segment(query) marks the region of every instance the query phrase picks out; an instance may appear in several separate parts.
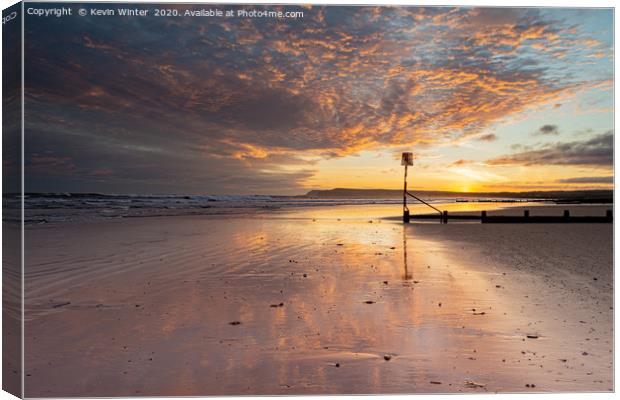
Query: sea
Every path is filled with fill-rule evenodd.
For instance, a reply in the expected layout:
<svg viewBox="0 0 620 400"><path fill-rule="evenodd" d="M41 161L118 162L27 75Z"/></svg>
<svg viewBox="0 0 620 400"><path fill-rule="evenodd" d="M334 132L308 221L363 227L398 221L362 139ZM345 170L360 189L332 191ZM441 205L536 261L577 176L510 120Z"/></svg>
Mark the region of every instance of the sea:
<svg viewBox="0 0 620 400"><path fill-rule="evenodd" d="M24 195L23 200L25 219L25 224L40 224L60 222L142 217L193 215L233 214L266 212L307 207L323 207L353 205L400 205L403 199L391 198L327 198L313 198L304 196L236 195L124 195L81 193L37 193ZM3 195L3 221L19 222L19 211L22 205L22 198L18 195ZM487 199L472 197L460 197L456 198L428 198L423 200L431 204L443 204L477 202L502 202L511 203L528 201L524 199Z"/></svg>

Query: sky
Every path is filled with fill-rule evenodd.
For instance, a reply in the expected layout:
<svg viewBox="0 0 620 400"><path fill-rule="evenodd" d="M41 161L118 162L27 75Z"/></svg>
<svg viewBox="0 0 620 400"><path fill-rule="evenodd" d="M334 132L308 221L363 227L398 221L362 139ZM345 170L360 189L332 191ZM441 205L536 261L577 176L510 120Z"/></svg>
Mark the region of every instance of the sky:
<svg viewBox="0 0 620 400"><path fill-rule="evenodd" d="M605 189L613 187L613 11L609 9L525 8L294 6L173 5L178 10L207 8L303 11L302 19L249 18L77 16L58 18L27 16L25 40L26 190L30 192L82 192L156 194L303 194L312 189L349 188L402 188L403 174L399 156L406 150L414 153L415 161L409 172L409 187L415 190L502 191Z"/></svg>

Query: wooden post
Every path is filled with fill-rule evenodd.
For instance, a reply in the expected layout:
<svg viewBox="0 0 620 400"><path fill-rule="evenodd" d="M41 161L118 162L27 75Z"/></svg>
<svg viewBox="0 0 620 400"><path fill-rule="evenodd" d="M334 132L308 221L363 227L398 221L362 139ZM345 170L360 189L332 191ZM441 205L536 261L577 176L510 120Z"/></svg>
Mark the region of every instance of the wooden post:
<svg viewBox="0 0 620 400"><path fill-rule="evenodd" d="M563 217L568 219L570 217L570 213L569 210L564 210Z"/></svg>
<svg viewBox="0 0 620 400"><path fill-rule="evenodd" d="M524 218L528 218L529 216L529 210L524 210Z"/></svg>
<svg viewBox="0 0 620 400"><path fill-rule="evenodd" d="M403 200L403 222L405 223L409 223L410 221L409 211L407 205L407 178L408 166L406 163L405 165L404 179Z"/></svg>
<svg viewBox="0 0 620 400"><path fill-rule="evenodd" d="M485 211L481 211L481 219L484 220L486 218L487 214L487 212Z"/></svg>
<svg viewBox="0 0 620 400"><path fill-rule="evenodd" d="M401 165L405 166L404 174L403 197L403 223L410 223L410 217L409 210L407 204L407 194L408 196L407 187L407 182L408 166L413 166L413 154L410 152L402 152Z"/></svg>
<svg viewBox="0 0 620 400"><path fill-rule="evenodd" d="M443 212L443 218L442 222L445 223L449 222L448 221L448 212L449 211L445 210Z"/></svg>
<svg viewBox="0 0 620 400"><path fill-rule="evenodd" d="M613 211L610 209L609 208L606 212L606 218L610 221L614 220L613 219Z"/></svg>

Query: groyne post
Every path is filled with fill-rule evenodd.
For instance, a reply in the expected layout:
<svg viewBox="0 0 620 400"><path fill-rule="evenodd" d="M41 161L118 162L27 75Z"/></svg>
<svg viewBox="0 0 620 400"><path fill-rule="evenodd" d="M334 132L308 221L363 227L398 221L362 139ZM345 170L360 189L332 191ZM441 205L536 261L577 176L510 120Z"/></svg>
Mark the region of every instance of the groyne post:
<svg viewBox="0 0 620 400"><path fill-rule="evenodd" d="M403 223L410 223L410 215L409 210L407 204L407 180L408 166L413 166L413 154L410 152L402 152L401 164L405 167L404 171L404 175L403 198Z"/></svg>

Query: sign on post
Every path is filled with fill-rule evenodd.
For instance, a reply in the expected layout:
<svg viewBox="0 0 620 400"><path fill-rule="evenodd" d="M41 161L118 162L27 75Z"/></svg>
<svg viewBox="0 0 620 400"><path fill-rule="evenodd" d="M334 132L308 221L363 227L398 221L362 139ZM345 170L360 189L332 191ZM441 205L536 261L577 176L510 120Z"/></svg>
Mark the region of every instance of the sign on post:
<svg viewBox="0 0 620 400"><path fill-rule="evenodd" d="M401 164L403 166L413 166L413 153L409 152L404 152L402 153Z"/></svg>

